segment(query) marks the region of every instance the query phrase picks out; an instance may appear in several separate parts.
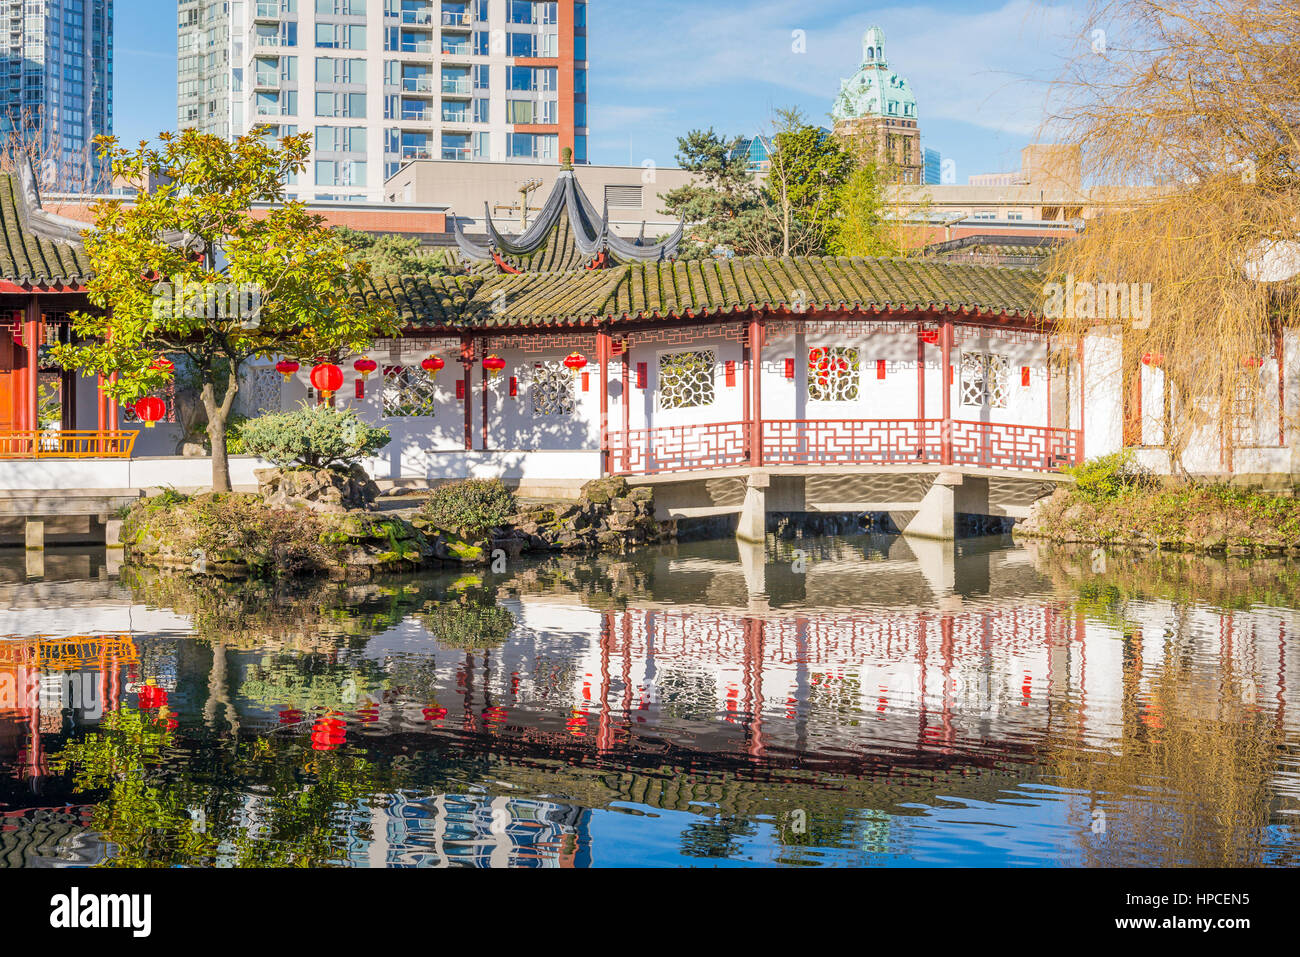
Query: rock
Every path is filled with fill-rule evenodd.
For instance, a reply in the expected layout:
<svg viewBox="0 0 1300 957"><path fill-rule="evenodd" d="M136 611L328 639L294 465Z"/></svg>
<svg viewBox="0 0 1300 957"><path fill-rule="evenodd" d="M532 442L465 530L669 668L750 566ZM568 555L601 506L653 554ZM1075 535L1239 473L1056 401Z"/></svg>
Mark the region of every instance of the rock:
<svg viewBox="0 0 1300 957"><path fill-rule="evenodd" d="M370 509L379 495L379 487L360 467L354 465L346 472L333 469L262 469L255 473L259 483L259 493L266 504L278 507L304 507L316 512L339 514L351 511Z"/></svg>

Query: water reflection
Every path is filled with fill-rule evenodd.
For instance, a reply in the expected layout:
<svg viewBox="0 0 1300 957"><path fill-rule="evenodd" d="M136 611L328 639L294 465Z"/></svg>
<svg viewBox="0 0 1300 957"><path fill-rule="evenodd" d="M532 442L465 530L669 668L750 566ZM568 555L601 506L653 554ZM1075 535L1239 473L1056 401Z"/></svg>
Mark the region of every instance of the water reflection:
<svg viewBox="0 0 1300 957"><path fill-rule="evenodd" d="M487 576L434 575L359 586L232 585L134 573L113 580L93 554L49 554L43 581L30 581L20 552L0 561L0 766L0 863L133 865L585 866L629 863L1283 865L1297 863L1296 660L1288 645L1297 628L1295 568L1287 563L1088 555L982 539L947 546L889 536L785 539L739 552L732 542L663 547L628 559L550 559Z"/></svg>

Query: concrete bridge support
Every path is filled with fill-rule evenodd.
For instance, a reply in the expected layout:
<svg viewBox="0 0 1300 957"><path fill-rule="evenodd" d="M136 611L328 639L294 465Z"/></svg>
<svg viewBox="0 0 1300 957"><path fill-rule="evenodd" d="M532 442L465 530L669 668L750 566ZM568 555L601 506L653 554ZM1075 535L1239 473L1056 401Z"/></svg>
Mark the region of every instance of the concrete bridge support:
<svg viewBox="0 0 1300 957"><path fill-rule="evenodd" d="M755 471L748 475L745 488L744 502L741 510L736 534L739 540L750 544L763 545L766 541L767 491L770 486L770 477L767 472Z"/></svg>

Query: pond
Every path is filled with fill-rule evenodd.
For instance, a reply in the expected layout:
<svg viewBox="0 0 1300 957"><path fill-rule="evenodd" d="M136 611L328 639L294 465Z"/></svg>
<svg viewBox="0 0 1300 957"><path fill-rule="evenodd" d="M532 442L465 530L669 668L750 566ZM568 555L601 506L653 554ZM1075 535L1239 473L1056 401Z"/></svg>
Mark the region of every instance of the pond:
<svg viewBox="0 0 1300 957"><path fill-rule="evenodd" d="M658 547L624 558L547 558L479 574L441 573L354 586L215 583L107 568L103 551L48 550L38 581L16 551L0 557L0 866L314 866L437 867L1076 865L1293 866L1300 862L1300 585L1294 564L1020 548L1003 536L941 544L856 534L773 538L761 549L723 540Z"/></svg>

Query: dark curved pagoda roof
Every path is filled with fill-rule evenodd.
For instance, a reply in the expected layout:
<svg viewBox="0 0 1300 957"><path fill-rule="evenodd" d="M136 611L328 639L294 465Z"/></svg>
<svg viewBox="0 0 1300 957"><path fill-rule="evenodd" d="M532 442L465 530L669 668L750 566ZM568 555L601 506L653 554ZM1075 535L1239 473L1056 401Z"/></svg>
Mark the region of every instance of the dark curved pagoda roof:
<svg viewBox="0 0 1300 957"><path fill-rule="evenodd" d="M609 225L608 208L599 213L577 181L572 169L562 169L551 193L536 219L522 235L512 239L500 231L492 219L490 209L485 202L485 219L488 235L485 245L465 236L458 221L454 226L456 242L462 254L472 262L496 264L512 273L563 272L617 265L675 260L684 231L684 219L672 234L659 243L647 244L643 238L631 240L615 235Z"/></svg>
<svg viewBox="0 0 1300 957"><path fill-rule="evenodd" d="M32 170L27 166L17 172L0 173L0 280L23 286L77 286L90 279L91 269L81 235L87 225L43 210Z"/></svg>

